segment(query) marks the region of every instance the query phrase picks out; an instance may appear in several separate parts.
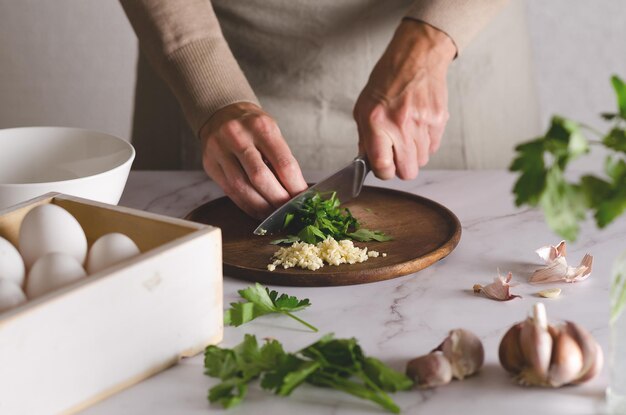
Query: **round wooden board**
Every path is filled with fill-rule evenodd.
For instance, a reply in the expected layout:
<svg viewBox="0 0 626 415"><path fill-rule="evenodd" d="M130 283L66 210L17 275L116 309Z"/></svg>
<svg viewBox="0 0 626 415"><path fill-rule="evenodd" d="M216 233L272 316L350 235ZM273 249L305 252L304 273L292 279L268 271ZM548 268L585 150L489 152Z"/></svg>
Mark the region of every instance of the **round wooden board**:
<svg viewBox="0 0 626 415"><path fill-rule="evenodd" d="M224 274L235 278L275 285L304 286L330 286L360 284L390 279L416 272L429 266L448 255L458 244L461 234L461 227L458 219L450 210L431 200L409 193L383 188L365 186L359 197L345 204L365 228L382 231L393 237L392 241L359 243L355 245L386 253L387 257L370 258L363 263L334 266L327 265L315 271L292 268L286 269L278 268L274 271L268 271L267 266L278 247L269 243L280 236L276 235L257 236L252 233L259 223L247 216L226 197L214 200L197 208L187 215L186 219L219 227L222 231Z"/></svg>

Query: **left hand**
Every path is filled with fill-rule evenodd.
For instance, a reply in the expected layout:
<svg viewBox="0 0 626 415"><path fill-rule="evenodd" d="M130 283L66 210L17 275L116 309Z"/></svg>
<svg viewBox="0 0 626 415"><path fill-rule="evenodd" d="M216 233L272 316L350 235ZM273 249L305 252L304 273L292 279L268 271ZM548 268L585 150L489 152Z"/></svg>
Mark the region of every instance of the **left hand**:
<svg viewBox="0 0 626 415"><path fill-rule="evenodd" d="M389 179L396 175L402 179L414 179L420 167L426 165L430 155L438 149L448 117L448 106L446 77L448 67L456 54L456 46L446 34L426 23L405 19L399 26L385 52L374 68L367 84L358 99L354 109L354 117L359 131L359 153L367 155L375 175L382 179Z"/></svg>

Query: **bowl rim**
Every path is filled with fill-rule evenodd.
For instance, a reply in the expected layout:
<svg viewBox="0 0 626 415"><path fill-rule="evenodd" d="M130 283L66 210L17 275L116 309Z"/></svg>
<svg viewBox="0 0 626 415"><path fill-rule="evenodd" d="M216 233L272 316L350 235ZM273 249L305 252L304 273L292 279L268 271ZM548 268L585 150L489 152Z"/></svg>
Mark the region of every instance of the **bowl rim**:
<svg viewBox="0 0 626 415"><path fill-rule="evenodd" d="M37 130L50 129L70 131L74 132L93 133L102 134L118 141L130 151L130 156L119 164L114 166L109 169L85 176L63 180L34 182L28 183L2 183L0 180L0 187L10 188L15 187L36 187L44 185L65 184L72 184L91 179L97 176L123 169L134 161L137 152L130 142L110 133L98 130L76 127L52 126L29 126L27 127L0 128L0 134L6 132L17 130Z"/></svg>

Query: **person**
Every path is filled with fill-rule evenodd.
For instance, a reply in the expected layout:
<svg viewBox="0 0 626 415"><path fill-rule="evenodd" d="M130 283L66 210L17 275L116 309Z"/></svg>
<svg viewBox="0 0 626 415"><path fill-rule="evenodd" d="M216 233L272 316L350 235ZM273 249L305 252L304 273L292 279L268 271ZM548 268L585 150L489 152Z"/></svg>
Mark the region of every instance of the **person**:
<svg viewBox="0 0 626 415"><path fill-rule="evenodd" d="M294 99L286 92L280 98L289 103L282 107L306 107L305 99L318 103L324 115L334 105L346 106L351 99L340 92L353 86L350 74L333 72L334 60L370 54L382 36L378 26L389 25L390 17L403 13L393 34L356 99L352 113L358 132L358 152L367 156L375 175L382 179L413 179L439 148L448 117L446 75L450 64L471 39L504 4L507 0L416 0L412 3L402 0L379 2L368 0L333 1L275 0L120 0L138 37L142 52L175 94L190 125L201 141L203 166L206 172L242 210L253 217L262 218L307 187L299 165L273 115L263 109L247 78L255 77L260 88L293 91ZM328 130L324 125L330 117L318 116L317 124L306 127ZM225 20L230 38L227 43L219 19ZM246 63L246 75L241 69L238 61ZM303 143L301 147L315 148L315 144ZM362 65L355 66L354 73L362 72ZM274 78L292 83L272 82ZM229 47L238 52L237 59Z"/></svg>

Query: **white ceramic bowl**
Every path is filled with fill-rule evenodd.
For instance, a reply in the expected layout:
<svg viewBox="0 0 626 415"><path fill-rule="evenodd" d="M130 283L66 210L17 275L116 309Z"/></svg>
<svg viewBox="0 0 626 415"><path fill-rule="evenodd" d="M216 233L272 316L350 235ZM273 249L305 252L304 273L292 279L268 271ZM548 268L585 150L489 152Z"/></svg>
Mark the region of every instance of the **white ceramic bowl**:
<svg viewBox="0 0 626 415"><path fill-rule="evenodd" d="M118 204L136 153L132 145L120 138L107 134L83 129L59 127L27 127L23 128L0 129L0 209L10 206L49 192L58 192L112 204Z"/></svg>

